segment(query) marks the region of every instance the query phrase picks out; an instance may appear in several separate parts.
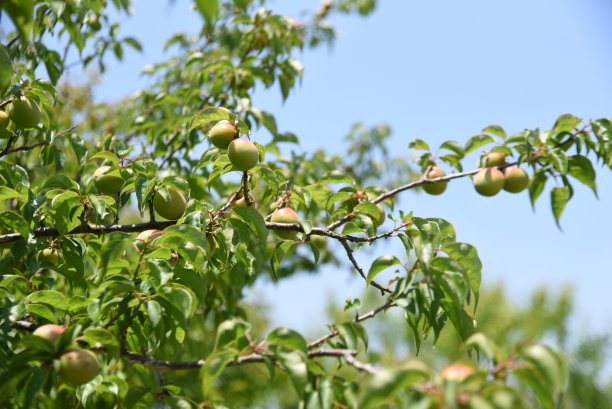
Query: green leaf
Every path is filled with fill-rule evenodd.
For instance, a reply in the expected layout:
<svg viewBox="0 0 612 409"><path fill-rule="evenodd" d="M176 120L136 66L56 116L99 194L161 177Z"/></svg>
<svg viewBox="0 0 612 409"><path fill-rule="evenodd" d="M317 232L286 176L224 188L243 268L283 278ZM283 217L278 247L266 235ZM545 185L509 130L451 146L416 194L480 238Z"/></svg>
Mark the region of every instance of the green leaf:
<svg viewBox="0 0 612 409"><path fill-rule="evenodd" d="M292 352L278 352L274 355L281 365L287 372L299 397L303 396L305 387L308 380L308 370L306 360L304 356L301 352L294 351Z"/></svg>
<svg viewBox="0 0 612 409"><path fill-rule="evenodd" d="M299 351L306 355L307 352L307 345L306 341L302 335L296 331L286 328L275 328L267 337L267 341L272 349L281 349L287 351Z"/></svg>
<svg viewBox="0 0 612 409"><path fill-rule="evenodd" d="M250 331L251 325L248 323L239 319L230 319L222 322L218 328L215 343L215 349L218 350L230 347L236 347L238 342L246 333Z"/></svg>
<svg viewBox="0 0 612 409"><path fill-rule="evenodd" d="M505 131L501 126L497 125L490 125L482 130L483 133L486 133L501 137L501 138L506 139L507 135Z"/></svg>
<svg viewBox="0 0 612 409"><path fill-rule="evenodd" d="M219 13L219 0L195 0L196 6L201 15L205 18L205 20L209 23L213 22L217 17Z"/></svg>
<svg viewBox="0 0 612 409"><path fill-rule="evenodd" d="M45 304L58 309L59 310L66 310L68 306L68 301L65 296L61 293L57 291L53 290L42 290L30 294L26 299L27 302Z"/></svg>
<svg viewBox="0 0 612 409"><path fill-rule="evenodd" d="M367 275L367 284L370 284L373 278L382 271L394 265L400 264L400 260L396 257L391 255L379 256L374 262L373 262Z"/></svg>
<svg viewBox="0 0 612 409"><path fill-rule="evenodd" d="M2 7L11 18L15 26L26 41L29 39L32 33L34 12L34 0L5 0L0 3L0 7Z"/></svg>
<svg viewBox="0 0 612 409"><path fill-rule="evenodd" d="M554 168L561 174L566 174L568 170L568 159L566 154L562 149L556 148L549 152L551 157Z"/></svg>
<svg viewBox="0 0 612 409"><path fill-rule="evenodd" d="M13 73L12 64L10 58L6 49L3 45L0 45L0 90L1 90L8 86L10 82Z"/></svg>
<svg viewBox="0 0 612 409"><path fill-rule="evenodd" d="M543 170L537 170L534 174L530 181L529 190L530 201L533 209L535 207L535 203L538 198L541 194L544 189L547 179L546 175Z"/></svg>
<svg viewBox="0 0 612 409"><path fill-rule="evenodd" d="M568 169L567 173L579 181L592 189L597 198L597 188L595 180L596 176L595 171L591 162L588 158L580 155L577 155L568 157Z"/></svg>
<svg viewBox="0 0 612 409"><path fill-rule="evenodd" d="M21 197L20 193L12 189L5 186L0 186L0 201L2 201L14 198L19 198Z"/></svg>
<svg viewBox="0 0 612 409"><path fill-rule="evenodd" d="M570 132L574 130L582 120L578 118L571 114L564 114L559 116L556 121L552 131L552 135L557 135L564 132Z"/></svg>
<svg viewBox="0 0 612 409"><path fill-rule="evenodd" d="M443 142L440 146L439 149L446 149L452 151L457 154L458 157L461 158L464 156L464 149L459 142L452 140L451 140Z"/></svg>
<svg viewBox="0 0 612 409"><path fill-rule="evenodd" d="M108 349L115 349L119 348L119 343L112 332L102 328L87 328L82 335L82 339L88 343L92 347L96 347L96 344L99 344L103 346Z"/></svg>
<svg viewBox="0 0 612 409"><path fill-rule="evenodd" d="M199 271L204 269L209 249L209 246L204 233L199 229L190 225L175 225L164 229L164 233L156 242L156 244L168 248L177 252L182 257L191 264Z"/></svg>
<svg viewBox="0 0 612 409"><path fill-rule="evenodd" d="M355 182L350 176L343 172L338 170L333 170L333 171L326 173L319 182L325 184L337 184L346 183L351 184Z"/></svg>
<svg viewBox="0 0 612 409"><path fill-rule="evenodd" d="M194 129L201 128L205 133L217 122L221 120L233 120L231 112L225 109L217 107L206 107L194 115L191 124L190 129ZM201 1L205 3L206 0Z"/></svg>
<svg viewBox="0 0 612 409"><path fill-rule="evenodd" d="M102 151L96 153L90 157L91 160L98 159L102 159L106 161L110 162L110 164L115 165L119 163L120 162L120 158L114 153L109 151Z"/></svg>
<svg viewBox="0 0 612 409"><path fill-rule="evenodd" d="M557 226L560 228L559 220L566 205L570 197L570 189L566 186L562 187L556 187L552 189L551 194L551 205L553 213Z"/></svg>
<svg viewBox="0 0 612 409"><path fill-rule="evenodd" d="M567 387L568 375L567 365L561 356L551 349L547 347L539 345L535 345L524 348L520 351L520 356L528 363L517 368L512 372L520 381L531 387L541 404L546 409L551 409L556 407L562 397L563 393Z"/></svg>
<svg viewBox="0 0 612 409"><path fill-rule="evenodd" d="M232 211L236 213L249 227L251 230L257 234L260 240L264 241L266 240L268 231L264 220L260 213L255 208L251 207L234 207Z"/></svg>
<svg viewBox="0 0 612 409"><path fill-rule="evenodd" d="M29 225L23 217L19 214L11 210L7 210L0 213L0 226L8 229L12 231L17 231L23 238L27 238L29 234Z"/></svg>
<svg viewBox="0 0 612 409"><path fill-rule="evenodd" d="M479 134L470 138L467 142L465 148L465 154L467 154L474 151L487 144L491 143L495 141L493 137L489 135L483 134Z"/></svg>
<svg viewBox="0 0 612 409"><path fill-rule="evenodd" d="M358 407L362 409L367 409L375 407L394 398L397 393L402 390L408 389L412 386L429 378L429 372L427 367L420 362L416 361L405 363L402 368L396 369L383 369L378 371L366 381L362 391Z"/></svg>
<svg viewBox="0 0 612 409"><path fill-rule="evenodd" d="M443 250L448 256L460 264L463 268L468 278L470 288L475 296L475 306L477 305L482 273L482 263L475 247L469 244L456 242L444 245Z"/></svg>
<svg viewBox="0 0 612 409"><path fill-rule="evenodd" d="M484 354L488 359L493 360L496 354L497 346L482 333L473 333L465 342L466 348L473 348Z"/></svg>
<svg viewBox="0 0 612 409"><path fill-rule="evenodd" d="M409 143L408 148L410 149L421 150L425 150L429 151L430 149L428 144L424 141L420 139L415 139L415 140Z"/></svg>
<svg viewBox="0 0 612 409"><path fill-rule="evenodd" d="M238 357L238 351L230 349L226 350L216 350L206 358L206 360L200 371L202 393L204 397L208 397L212 390L213 385L215 381L223 372L229 362Z"/></svg>

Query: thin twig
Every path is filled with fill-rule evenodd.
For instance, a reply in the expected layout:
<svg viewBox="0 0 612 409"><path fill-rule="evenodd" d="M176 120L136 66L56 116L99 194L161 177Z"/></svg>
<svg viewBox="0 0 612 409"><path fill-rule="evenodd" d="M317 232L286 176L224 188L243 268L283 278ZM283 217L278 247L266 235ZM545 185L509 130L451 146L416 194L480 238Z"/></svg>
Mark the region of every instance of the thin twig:
<svg viewBox="0 0 612 409"><path fill-rule="evenodd" d="M352 322L357 323L367 320L374 317L381 312L386 310L391 307L395 306L393 301L390 297L385 303L363 315L359 315L354 318ZM339 334L337 330L334 329L327 334L313 341L308 344L308 348L311 349L315 348L319 346L328 340L334 338Z"/></svg>
<svg viewBox="0 0 612 409"><path fill-rule="evenodd" d="M341 239L340 242L344 248L350 261L355 269L356 269L363 279L367 281L367 278L365 273L358 263L354 257L353 252L345 239ZM369 282L372 286L378 289L383 293L392 293L392 291L386 287L384 287L373 280Z"/></svg>

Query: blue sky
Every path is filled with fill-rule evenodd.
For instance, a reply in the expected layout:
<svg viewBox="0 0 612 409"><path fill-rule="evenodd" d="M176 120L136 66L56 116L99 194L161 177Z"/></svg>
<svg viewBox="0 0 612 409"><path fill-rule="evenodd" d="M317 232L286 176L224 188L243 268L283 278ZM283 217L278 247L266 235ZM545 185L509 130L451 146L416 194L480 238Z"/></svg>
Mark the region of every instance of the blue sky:
<svg viewBox="0 0 612 409"><path fill-rule="evenodd" d="M534 127L550 128L558 115L568 112L587 119L612 116L612 28L612 6L605 0L436 1L432 2L380 0L378 9L370 18L336 17L333 21L343 34L331 51L324 48L299 55L305 66L303 84L283 105L277 90L256 92L253 103L276 114L280 129L297 133L305 150L323 147L342 153L342 139L355 120L370 125L388 123L393 127L392 151L409 157L407 142L418 137L435 146L448 138L463 142L489 124L501 124L510 134ZM567 283L575 287L577 312L576 327L611 328L612 298L608 296L612 278L608 253L612 248L612 176L598 167L599 200L587 189L579 186L562 219L563 233L554 224L546 192L533 213L527 195L502 194L492 198L477 196L467 178L451 183L445 195L437 197L407 193L402 196L401 208L425 217L443 217L454 224L460 240L476 245L484 264L484 284L503 282L519 303L533 288L543 285L555 291ZM122 18L122 35L136 35L144 44L145 53L127 55L124 64L110 63L95 96L110 101L132 92L146 83L137 75L145 64L162 60L162 42L175 31L196 32L201 21L185 0L174 3L136 0L132 18ZM262 284L255 289L271 303L274 323L305 330L324 326L326 322L323 312L326 297L331 294L341 300L360 295L364 285L347 271L325 270L314 276L301 275L278 285ZM270 7L299 17L300 10L317 8L318 1L276 1L268 1ZM80 72L72 72L69 78L78 79Z"/></svg>

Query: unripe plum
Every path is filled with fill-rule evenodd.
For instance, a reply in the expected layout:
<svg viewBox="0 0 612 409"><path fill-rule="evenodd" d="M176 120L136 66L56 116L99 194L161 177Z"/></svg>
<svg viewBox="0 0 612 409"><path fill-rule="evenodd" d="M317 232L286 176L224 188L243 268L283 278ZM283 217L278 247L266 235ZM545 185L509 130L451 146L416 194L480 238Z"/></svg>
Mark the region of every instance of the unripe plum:
<svg viewBox="0 0 612 409"><path fill-rule="evenodd" d="M485 167L495 167L500 166L506 163L506 156L504 153L500 152L492 152L488 154L487 155L485 159Z"/></svg>
<svg viewBox="0 0 612 409"><path fill-rule="evenodd" d="M36 101L25 96L20 96L22 97L13 100L9 107L9 116L12 122L22 129L27 129L36 127L42 118L42 113L38 104Z"/></svg>
<svg viewBox="0 0 612 409"><path fill-rule="evenodd" d="M9 119L9 115L4 111L0 110L0 131L4 131L8 128L10 121Z"/></svg>
<svg viewBox="0 0 612 409"><path fill-rule="evenodd" d="M440 374L443 379L453 382L462 382L466 378L474 373L474 369L466 364L456 363L457 364L452 364L443 369Z"/></svg>
<svg viewBox="0 0 612 409"><path fill-rule="evenodd" d="M101 166L96 169L93 176L93 180L94 184L100 193L108 195L114 195L120 192L123 185L124 181L120 174L118 170L114 170L109 166Z"/></svg>
<svg viewBox="0 0 612 409"><path fill-rule="evenodd" d="M254 143L246 139L240 138L232 140L228 147L228 155L230 161L235 168L241 171L245 171L254 167L259 161L259 152Z"/></svg>
<svg viewBox="0 0 612 409"><path fill-rule="evenodd" d="M59 259L59 253L56 249L52 248L46 248L38 252L38 258L39 262L46 262L54 265L58 263Z"/></svg>
<svg viewBox="0 0 612 409"><path fill-rule="evenodd" d="M479 170L474 177L473 181L476 191L480 194L488 197L493 196L499 192L504 187L505 181L504 175L498 168L485 168Z"/></svg>
<svg viewBox="0 0 612 409"><path fill-rule="evenodd" d="M235 126L231 122L227 120L222 120L218 122L209 130L208 135L211 143L215 146L221 149L227 149L229 145L232 141L237 135L237 131Z"/></svg>
<svg viewBox="0 0 612 409"><path fill-rule="evenodd" d="M448 183L447 181L441 181L433 183L426 183L422 185L423 190L429 194L434 195L440 195L446 190ZM433 179L445 176L444 171L438 167L434 166L426 173L425 177L429 179Z"/></svg>
<svg viewBox="0 0 612 409"><path fill-rule="evenodd" d="M529 177L526 171L516 166L511 166L504 169L505 182L504 189L505 190L511 193L517 193L522 191L528 187L529 183Z"/></svg>
<svg viewBox="0 0 612 409"><path fill-rule="evenodd" d="M144 230L138 234L134 243L137 249L139 249L147 245L156 238L162 235L164 231L153 229L148 230Z"/></svg>
<svg viewBox="0 0 612 409"><path fill-rule="evenodd" d="M60 373L65 380L70 383L75 385L79 385L87 383L94 379L99 374L100 368L98 360L96 356L92 351L83 349L76 349L63 354L60 359Z"/></svg>
<svg viewBox="0 0 612 409"><path fill-rule="evenodd" d="M65 330L62 326L54 324L46 324L36 328L32 335L46 339L52 343L55 343L57 340Z"/></svg>
<svg viewBox="0 0 612 409"><path fill-rule="evenodd" d="M187 201L183 192L173 187L168 187L168 199L166 200L158 193L155 194L153 201L154 210L161 216L169 220L178 220L184 213L187 206Z"/></svg>
<svg viewBox="0 0 612 409"><path fill-rule="evenodd" d="M292 209L288 207L283 207L285 208L280 208L273 212L270 220L275 223L299 223L300 219L299 215ZM280 237L287 240L294 240L298 233L299 232L295 231L275 230L275 233Z"/></svg>

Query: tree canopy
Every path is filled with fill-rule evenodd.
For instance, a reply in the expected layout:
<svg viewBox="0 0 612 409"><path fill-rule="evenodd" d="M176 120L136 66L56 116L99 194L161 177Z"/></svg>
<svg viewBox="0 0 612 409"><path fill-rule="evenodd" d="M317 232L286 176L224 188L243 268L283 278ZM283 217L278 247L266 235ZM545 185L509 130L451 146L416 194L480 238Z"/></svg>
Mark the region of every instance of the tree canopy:
<svg viewBox="0 0 612 409"><path fill-rule="evenodd" d="M456 408L558 408L564 403L569 373L565 355L534 337L517 339L487 333L474 317L480 298L482 265L475 247L462 241L450 221L423 216L397 205L400 194L415 189L441 196L450 182L472 177L477 195L527 194L533 204L547 191L557 224L578 182L597 192L595 168L612 169L611 118L587 120L562 113L549 130L529 129L509 136L501 125L486 125L478 135L432 147L418 138L407 146L416 154L414 164L394 156L384 147L390 128L355 126L351 131L345 156L297 150L298 135L279 131L274 113L259 108L252 94L256 88L275 90L287 100L298 85L304 68L295 55L301 50L333 43L338 35L328 19L335 13L368 15L376 6L375 0L329 0L300 20L275 13L263 0L194 1L203 21L196 37L178 33L165 42L173 57L145 69L150 85L115 103L100 103L92 99L91 84L71 84L62 80L70 53L79 54L78 67L95 67L103 75L106 62L142 48L137 38L121 36L112 15L130 13L130 0L0 1L3 23L9 17L15 29L0 36L0 274L0 404L4 407L66 408L226 407L228 401L248 407L359 408L385 407ZM352 315L340 317L321 338L309 339L291 328L268 329L256 307L245 302L245 290L261 279L284 280L301 271L314 271L333 263L351 266L368 295L342 306ZM403 312L403 326L415 351L453 330L464 354L441 364L415 356L397 362L370 352L366 321L384 320L389 309ZM402 251L395 255L371 244L398 242ZM479 157L479 168L465 168L469 155ZM368 266L358 256L376 250ZM386 167L372 165L381 156ZM273 392L256 395L258 388ZM265 401L248 401L255 395Z"/></svg>

